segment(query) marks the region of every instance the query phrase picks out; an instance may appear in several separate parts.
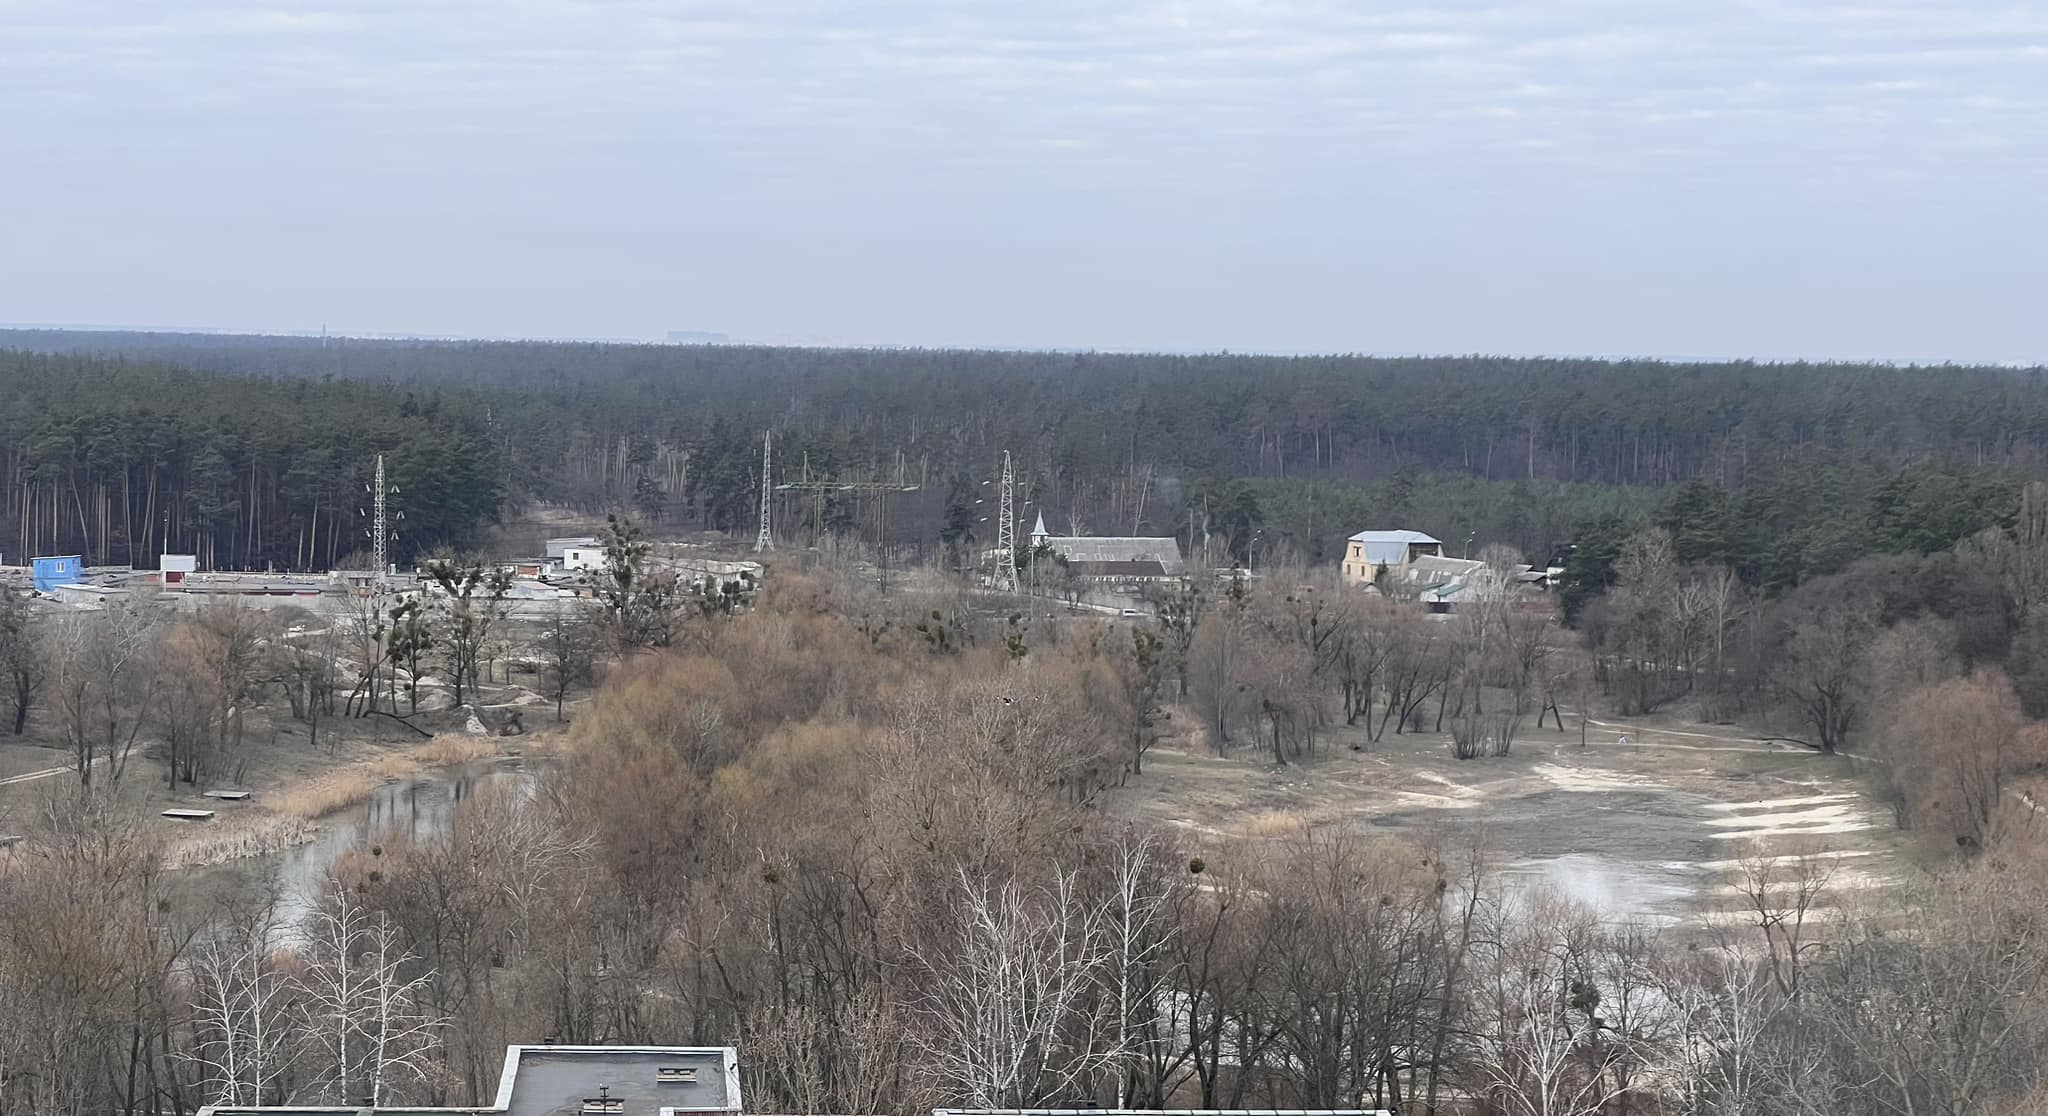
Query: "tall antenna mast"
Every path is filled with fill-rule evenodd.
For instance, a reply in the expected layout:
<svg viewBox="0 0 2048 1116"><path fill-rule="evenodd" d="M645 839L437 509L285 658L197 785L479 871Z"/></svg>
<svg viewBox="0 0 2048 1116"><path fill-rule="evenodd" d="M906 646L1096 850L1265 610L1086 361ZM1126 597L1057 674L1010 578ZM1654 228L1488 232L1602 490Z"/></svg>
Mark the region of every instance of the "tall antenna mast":
<svg viewBox="0 0 2048 1116"><path fill-rule="evenodd" d="M1015 593L1018 588L1018 575L1015 550L1014 473L1010 453L1006 450L1004 454L1000 493L1000 514L998 544L999 556L994 578L994 587L1001 591Z"/></svg>
<svg viewBox="0 0 2048 1116"><path fill-rule="evenodd" d="M772 431L764 431L763 442L763 457L758 532L754 550L758 552L773 550L772 531Z"/></svg>
<svg viewBox="0 0 2048 1116"><path fill-rule="evenodd" d="M381 588L385 583L389 567L388 552L387 488L384 455L380 453L376 457L373 504L373 553L376 566L376 585Z"/></svg>

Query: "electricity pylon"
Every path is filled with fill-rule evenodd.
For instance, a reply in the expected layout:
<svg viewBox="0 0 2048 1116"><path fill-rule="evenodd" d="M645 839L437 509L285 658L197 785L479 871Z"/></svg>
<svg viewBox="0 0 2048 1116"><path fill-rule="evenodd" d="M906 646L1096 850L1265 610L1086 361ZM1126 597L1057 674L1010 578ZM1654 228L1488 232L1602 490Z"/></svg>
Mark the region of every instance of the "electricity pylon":
<svg viewBox="0 0 2048 1116"><path fill-rule="evenodd" d="M1018 591L1019 582L1016 561L1015 511L1014 506L1014 472L1010 454L1006 449L1004 453L1000 493L1000 515L997 546L999 552L992 586L1000 591L1013 593Z"/></svg>
<svg viewBox="0 0 2048 1116"><path fill-rule="evenodd" d="M368 533L372 541L373 559L376 565L374 585L380 592L386 584L390 567L389 556L389 542L398 534L391 526L392 519L403 519L403 512L392 514L389 509L389 497L398 494L400 490L387 485L384 454L379 453L376 458L373 484L367 487L373 498L372 522Z"/></svg>
<svg viewBox="0 0 2048 1116"><path fill-rule="evenodd" d="M764 431L758 534L754 548L756 552L770 551L774 549L772 535L772 497L774 489L772 479L772 431Z"/></svg>

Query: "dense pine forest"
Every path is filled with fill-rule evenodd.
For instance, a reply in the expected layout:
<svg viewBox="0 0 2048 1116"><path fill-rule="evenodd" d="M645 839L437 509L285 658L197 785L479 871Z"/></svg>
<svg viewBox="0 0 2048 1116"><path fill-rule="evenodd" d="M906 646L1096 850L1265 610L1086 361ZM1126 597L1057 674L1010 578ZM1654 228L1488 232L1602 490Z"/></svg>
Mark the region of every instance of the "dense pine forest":
<svg viewBox="0 0 2048 1116"><path fill-rule="evenodd" d="M1615 534L1656 521L1673 528L1683 559L1727 563L1755 585L1785 587L1873 553L1936 550L2011 515L2019 481L2048 471L2048 399L2041 368L1705 364L1546 359L1199 356L336 340L204 335L15 331L0 335L0 449L7 463L5 544L18 552L83 551L94 562L147 562L165 540L221 568L322 568L357 549L359 493L375 452L387 452L407 510L406 547L461 545L514 501L541 501L597 510L620 505L673 526L750 529L764 428L777 432L780 477L901 477L921 489L890 508L889 543L926 555L989 534L972 502L1006 448L1019 456L1027 495L1056 531L1177 534L1218 561L1265 552L1331 561L1345 535L1368 526L1415 526L1450 542L1504 540L1531 555L1558 556L1588 532ZM786 521L859 532L873 525L872 507L830 501L784 507Z"/></svg>
<svg viewBox="0 0 2048 1116"><path fill-rule="evenodd" d="M193 552L209 567L227 569L328 569L362 549L364 491L378 453L386 454L389 478L404 490L407 549L460 542L497 517L505 489L500 450L473 405L450 405L428 392L417 398L375 384L267 380L216 375L121 359L0 352L0 460L4 460L6 524L0 550L10 556L81 552L89 563L154 567L158 552Z"/></svg>

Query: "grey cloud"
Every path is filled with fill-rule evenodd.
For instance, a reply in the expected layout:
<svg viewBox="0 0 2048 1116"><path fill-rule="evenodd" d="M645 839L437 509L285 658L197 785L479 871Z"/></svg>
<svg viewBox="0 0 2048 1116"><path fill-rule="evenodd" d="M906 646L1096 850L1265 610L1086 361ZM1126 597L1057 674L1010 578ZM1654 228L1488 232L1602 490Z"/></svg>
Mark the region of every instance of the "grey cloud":
<svg viewBox="0 0 2048 1116"><path fill-rule="evenodd" d="M1701 350L1673 299L1612 305L1613 285L1564 314L1461 285L1455 276L1559 261L1620 274L1697 254L1715 267L1679 269L1694 302L1746 305L1729 251L1807 260L1799 273L1742 277L1798 299L1841 252L1840 279L1870 285L1865 211L1896 237L1901 283L1957 241L1916 214L1960 212L1979 243L2039 243L2042 213L2022 182L2043 170L2048 12L1992 3L1598 0L1379 7L1348 0L1037 0L1027 3L944 0L369 0L17 1L0 5L0 143L59 171L0 184L0 203L48 215L18 251L72 275L119 268L118 245L187 257L210 301L126 284L0 278L0 299L60 320L137 319L154 310L231 325L302 325L344 291L363 328L649 334L691 324L757 337L1306 348L1527 349ZM291 282L249 283L234 271L258 259L274 274L276 235L318 225L359 243L307 248L322 293L293 300ZM1028 298L970 306L953 271L978 239ZM1848 351L1851 339L1771 323L1729 343L1729 352ZM376 269L419 250L451 289L398 299L378 294ZM2040 328L2015 319L2001 338L1943 337L1932 315L1922 356L2040 345ZM1185 305L1133 293L1118 258L1170 288L1191 266L1217 271ZM554 297L523 298L516 316L465 290L500 288L522 275ZM624 277L596 301L576 276L609 268ZM81 260L66 228L110 230Z"/></svg>

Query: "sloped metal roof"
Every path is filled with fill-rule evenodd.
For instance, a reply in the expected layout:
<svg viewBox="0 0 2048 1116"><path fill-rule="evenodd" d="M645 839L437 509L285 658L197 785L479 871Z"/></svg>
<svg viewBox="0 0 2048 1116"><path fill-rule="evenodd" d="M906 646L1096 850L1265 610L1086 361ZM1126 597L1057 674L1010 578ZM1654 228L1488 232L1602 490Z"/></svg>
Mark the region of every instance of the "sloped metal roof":
<svg viewBox="0 0 2048 1116"><path fill-rule="evenodd" d="M1409 530L1363 531L1349 537L1349 542L1363 544L1365 560L1376 564L1400 563L1404 560L1410 547L1417 545L1441 545L1440 540L1421 532Z"/></svg>
<svg viewBox="0 0 2048 1116"><path fill-rule="evenodd" d="M1184 572L1184 564L1176 539L1169 537L1101 537L1071 536L1046 538L1045 542L1058 556L1070 563L1114 563L1157 562L1167 576L1177 576Z"/></svg>
<svg viewBox="0 0 2048 1116"><path fill-rule="evenodd" d="M1475 559L1461 559L1436 556L1423 556L1414 559L1409 565L1409 577L1413 580L1426 580L1434 582L1444 582L1463 578L1484 567L1484 563Z"/></svg>

